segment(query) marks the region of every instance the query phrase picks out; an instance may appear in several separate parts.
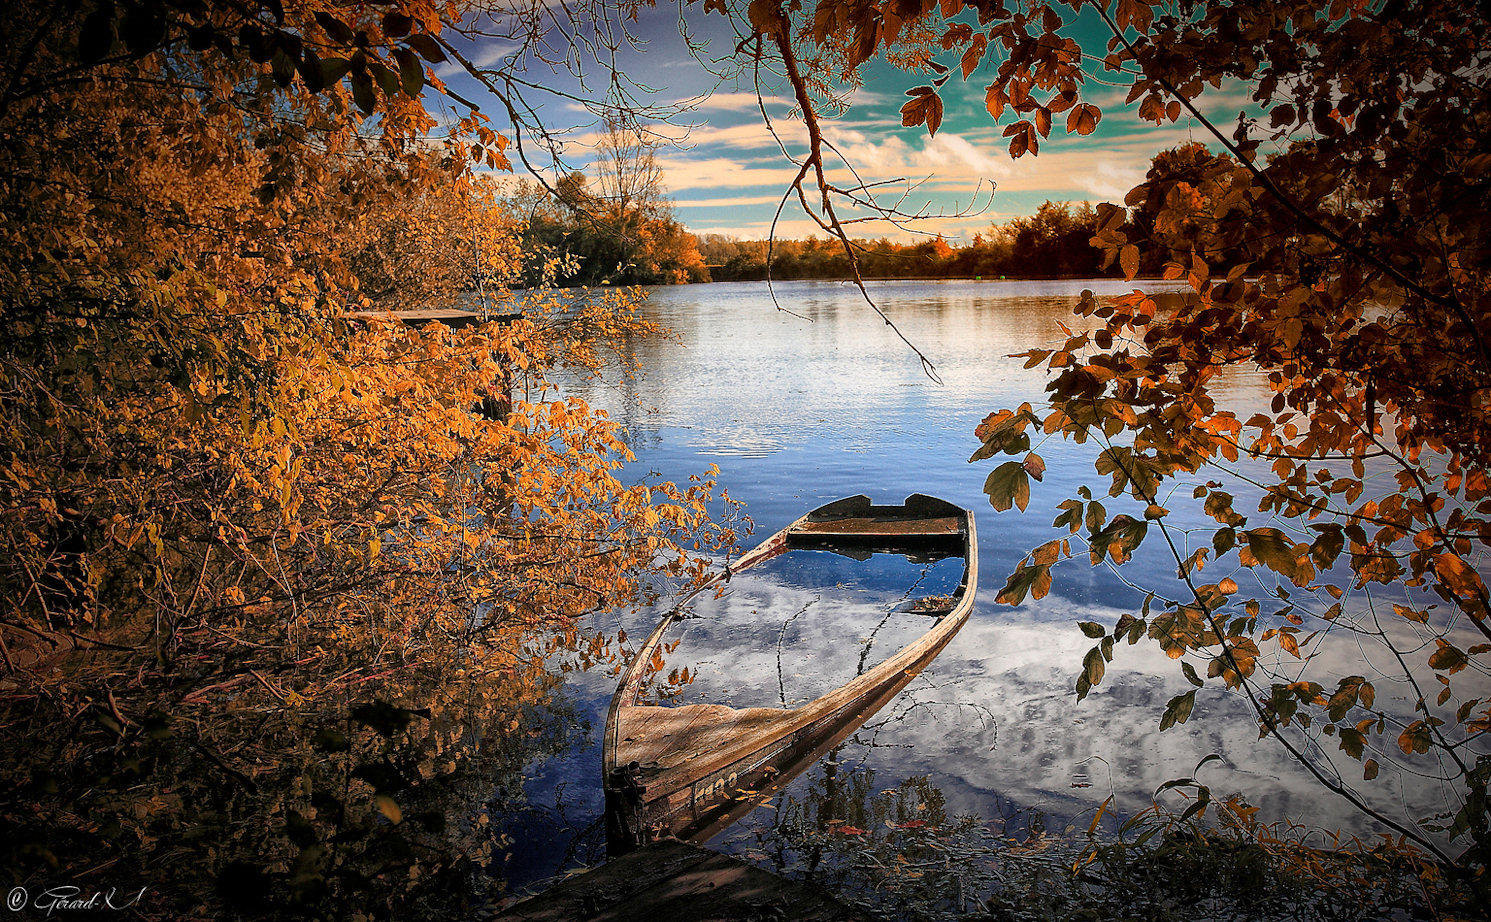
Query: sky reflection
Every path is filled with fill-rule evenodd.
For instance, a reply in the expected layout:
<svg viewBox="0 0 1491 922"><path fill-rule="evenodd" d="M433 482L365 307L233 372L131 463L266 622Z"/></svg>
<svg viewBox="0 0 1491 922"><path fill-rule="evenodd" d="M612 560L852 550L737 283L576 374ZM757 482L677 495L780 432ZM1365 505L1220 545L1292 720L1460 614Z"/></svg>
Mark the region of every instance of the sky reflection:
<svg viewBox="0 0 1491 922"><path fill-rule="evenodd" d="M1107 483L1091 471L1097 449L1052 438L1034 446L1048 466L1026 512L994 513L981 490L991 464L968 464L976 422L995 409L1042 401L1046 376L1008 355L1059 341L1081 288L1113 295L1130 287L1122 282L899 282L874 286L882 307L938 366L941 386L923 375L913 354L865 308L852 288L831 283L782 283L777 297L813 322L776 311L759 283L655 290L648 312L674 329L680 340L637 343L643 373L632 384L576 383L575 390L626 423L637 460L630 470L677 480L717 463L722 482L756 522L756 541L823 502L860 492L887 503L921 491L973 509L979 523L981 583L973 616L937 661L842 749L841 760L874 770L888 786L921 774L946 795L950 812L991 816L1039 810L1057 827L1086 816L1111 794L1123 812L1141 810L1164 781L1187 776L1211 753L1223 758L1204 767L1199 778L1220 796L1240 792L1270 821L1286 819L1368 837L1379 830L1345 801L1327 793L1274 740L1261 740L1247 699L1209 684L1199 691L1191 721L1160 734L1159 718L1168 699L1190 688L1176 664L1147 643L1120 645L1102 683L1079 704L1072 688L1084 654L1095 644L1075 626L1082 619L1111 627L1122 613L1137 613L1148 590L1179 596L1174 560L1153 540L1122 571L1090 566L1084 546L1074 541L1075 559L1059 565L1052 595L1011 609L993 599L1026 551L1052 538L1056 504L1090 482L1101 497ZM807 698L856 666L860 641L895 602L839 586L843 574L823 566L786 574L763 572L737 584L716 613L714 652L704 653L702 623L675 656L699 676L687 696L757 695L767 705ZM1397 772L1383 752L1381 777L1363 783L1362 766L1317 731L1301 744L1387 815L1412 821L1450 806L1437 782ZM1391 716L1412 712L1413 691L1380 680L1393 664L1369 662L1344 618L1319 639L1322 653L1309 676L1361 674L1380 682L1377 705ZM599 751L583 747L536 770L539 800L598 784ZM1215 525L1189 497L1195 482L1178 483L1169 523L1183 541L1208 543ZM1280 609L1270 577L1237 566L1235 556L1205 571L1207 581L1230 576L1264 601L1264 620ZM575 677L570 690L592 708L598 728L615 680L593 674ZM1261 383L1239 374L1225 383L1225 393L1242 413L1262 399ZM1216 472L1252 525L1274 524L1256 513L1258 490ZM643 637L659 614L645 612L609 625ZM1323 611L1331 601L1298 591L1292 599L1304 613ZM1110 514L1144 514L1132 500L1102 498ZM1266 656L1261 665L1298 678L1298 665ZM1412 624L1388 617L1406 644ZM1369 597L1352 593L1346 601L1363 612ZM779 668L775 643L789 620Z"/></svg>

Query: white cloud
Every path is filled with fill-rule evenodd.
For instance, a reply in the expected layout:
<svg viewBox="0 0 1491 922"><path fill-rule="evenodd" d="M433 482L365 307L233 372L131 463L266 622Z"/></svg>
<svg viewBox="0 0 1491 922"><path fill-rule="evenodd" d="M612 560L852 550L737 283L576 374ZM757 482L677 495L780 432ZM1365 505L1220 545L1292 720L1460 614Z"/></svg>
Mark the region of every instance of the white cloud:
<svg viewBox="0 0 1491 922"><path fill-rule="evenodd" d="M504 59L522 49L522 44L516 41L494 39L479 44L469 58L471 63L480 69L493 69L502 64Z"/></svg>
<svg viewBox="0 0 1491 922"><path fill-rule="evenodd" d="M1258 740L1256 717L1245 695L1210 685L1196 692L1194 718L1181 729L1162 733L1158 718L1168 698L1190 688L1166 654L1151 644L1123 647L1107 667L1107 678L1080 704L1074 701L1072 668L1093 644L1072 623L1080 617L1111 624L1120 613L1103 605L1050 596L1012 611L992 604L997 587L984 587L975 614L919 682L869 724L873 725L918 703L955 709L970 701L998 702L1000 716L991 723L949 727L928 707L920 720L895 722L895 742L939 780L970 791L996 791L1020 804L1053 801L1056 813L1092 810L1111 793L1121 814L1142 810L1169 779L1187 776L1212 752L1203 780L1220 793L1242 791L1270 817L1361 831L1363 816L1346 801L1328 796L1283 747ZM736 574L722 596L691 604L691 617L672 629L668 638L682 642L667 658L670 668L688 667L695 680L687 692L690 702L719 702L742 706L793 706L836 687L925 630L912 616L894 613L894 592L882 598L846 564L825 587L808 588L768 566ZM1366 787L1340 781L1385 815L1408 822L1455 802L1453 790L1398 769L1391 742L1382 741L1383 780ZM1351 634L1319 635L1309 665L1310 675L1384 675ZM787 447L773 430L744 433L735 419L730 427L697 436L716 451L770 453ZM1324 772L1331 773L1335 742L1318 731L1306 733L1285 732ZM1378 701L1391 721L1412 719L1412 696L1388 694L1389 682L1381 678ZM946 560L924 574L917 592L931 595L957 579L960 567ZM786 643L755 648L739 639L769 624ZM1299 675L1283 653L1272 651L1259 658L1259 669ZM1410 624L1388 626L1403 649L1415 643Z"/></svg>
<svg viewBox="0 0 1491 922"><path fill-rule="evenodd" d="M867 180L903 177L913 180L931 178L928 189L963 190L965 196L972 195L980 182L994 181L1001 192L1048 192L1066 197L1101 199L1118 197L1142 179L1153 153L1167 145L1150 135L1143 145L1127 145L1117 148L1085 144L1064 143L1042 155L1010 159L1004 140L992 138L982 144L958 133L944 132L913 145L899 135L872 137L860 131L836 131L835 144L842 154Z"/></svg>
<svg viewBox="0 0 1491 922"><path fill-rule="evenodd" d="M909 231L884 221L850 225L846 229L851 238L873 240L885 237L898 242L914 243L938 235L953 243L966 242L976 233L985 231L992 220L987 214L972 218L966 217L928 218L915 224L916 232ZM763 220L755 222L720 223L691 220L687 222L690 231L697 234L719 234L746 240L764 240L772 233L769 215ZM775 229L776 239L803 239L811 236L822 239L828 236L817 224L806 218L784 216Z"/></svg>
<svg viewBox="0 0 1491 922"><path fill-rule="evenodd" d="M726 197L674 201L675 208L728 208L749 205L774 204L781 200L781 194L773 195Z"/></svg>
<svg viewBox="0 0 1491 922"><path fill-rule="evenodd" d="M1160 127L1145 125L1121 105L1121 88L1100 92L1110 107L1097 134L1087 137L1067 136L1059 123L1050 138L1041 140L1040 155L1011 159L1002 126L981 118L966 128L948 121L937 135L903 130L894 119L853 119L853 113L821 123L832 148L829 178L844 188L862 182L875 186L876 195L910 213L925 210L932 215L916 229L965 238L997 221L1031 213L1042 200L1118 201L1143 178L1155 152L1189 141L1215 142L1202 126L1189 120ZM766 234L775 205L787 191L797 169L782 149L801 157L808 139L801 120L776 116L770 130L758 116L756 95L748 92L723 92L701 99L697 112L703 124L660 128L672 133L678 149L662 148L657 152L666 187L691 230L757 237ZM590 158L597 136L593 126L567 136L567 153L580 166ZM851 235L916 239L915 235L887 224L851 226ZM796 213L778 225L778 235L800 236L822 230ZM1225 89L1206 97L1211 109L1241 103L1236 93ZM769 106L780 107L785 100L768 96ZM972 206L984 209L975 215L960 213ZM993 183L994 201L984 198ZM726 124L711 124L711 113Z"/></svg>
<svg viewBox="0 0 1491 922"><path fill-rule="evenodd" d="M1030 213L1041 198L1102 201L1117 200L1142 179L1152 154L1166 144L1150 136L1145 143L1115 148L1065 144L1040 156L1011 160L1001 138L985 142L948 131L911 141L898 134L878 135L838 126L828 130L836 148L866 184L883 183L875 190L881 201L914 213L926 206L927 217L915 223L915 231L962 238L1010 216ZM666 186L675 193L708 188L714 196L677 202L691 230L760 238L769 232L772 207L785 194L796 170L779 152L746 165L733 157L663 159ZM849 227L852 236L915 240L918 234L887 223L869 222ZM794 199L776 231L779 236L798 237L823 231L799 213ZM848 168L836 164L829 172L829 180L845 187L856 182ZM1018 206L1009 197L1035 200ZM716 215L706 213L712 207L730 210ZM992 182L995 188L993 202L986 198ZM840 218L861 215L845 209ZM744 127L732 137L744 139Z"/></svg>
<svg viewBox="0 0 1491 922"><path fill-rule="evenodd" d="M742 190L763 187L775 187L785 190L795 171L784 158L780 167L742 167L738 161L724 157L701 159L673 159L659 157L658 161L664 172L664 185L671 192L702 188L727 193L731 190Z"/></svg>
<svg viewBox="0 0 1491 922"><path fill-rule="evenodd" d="M681 133L680 144L692 148L722 148L743 150L769 148L781 156L771 131L760 121L758 116L756 120L736 125L721 127L706 125L693 127ZM774 119L773 126L787 144L806 143L806 133L801 123L782 119Z"/></svg>
<svg viewBox="0 0 1491 922"><path fill-rule="evenodd" d="M715 92L702 97L684 97L674 100L673 104L687 107L701 111L712 111L757 112L762 100L755 93L741 92ZM769 108L792 104L790 99L778 96L767 95L763 98Z"/></svg>

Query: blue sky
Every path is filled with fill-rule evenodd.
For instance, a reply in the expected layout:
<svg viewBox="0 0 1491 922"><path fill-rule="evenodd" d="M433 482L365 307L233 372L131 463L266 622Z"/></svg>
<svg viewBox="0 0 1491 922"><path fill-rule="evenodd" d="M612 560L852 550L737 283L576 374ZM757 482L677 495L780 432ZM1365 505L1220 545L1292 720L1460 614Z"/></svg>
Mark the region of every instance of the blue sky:
<svg viewBox="0 0 1491 922"><path fill-rule="evenodd" d="M1061 117L1037 155L1011 159L1002 129L1015 118L1008 110L997 125L984 107L984 89L999 59L992 51L966 83L960 78L956 52L943 56L954 73L942 89L945 117L935 138L924 127L902 128L899 111L907 90L927 79L875 61L864 70L864 86L851 94L849 111L824 122L825 133L867 182L906 181L884 188L893 197L906 190L905 208L935 215L916 226L921 233L941 233L955 243L1012 218L1030 214L1044 201L1121 201L1125 192L1141 181L1154 153L1192 139L1217 147L1204 127L1187 119L1159 128L1138 121L1136 107L1123 107L1126 88L1090 81L1085 96L1105 112L1094 135L1067 137ZM677 9L666 6L645 12L632 29L641 46L621 57L622 74L641 99L661 107L689 106L657 131L673 139L656 152L677 217L693 232L762 239L796 169L782 151L802 152L806 135L783 85L766 85L765 102L781 145L764 124L754 88L740 81L719 82L680 39ZM557 97L543 104L545 123L569 130L565 155L572 168L587 165L596 134L595 118L577 103ZM690 28L709 41L704 57L727 55L735 43L719 15L700 20L698 5L688 8ZM1238 93L1211 92L1204 111L1218 114L1226 131L1245 101ZM1090 52L1103 52L1103 24L1090 14L1067 28ZM818 230L791 202L777 224L778 237L800 237ZM912 239L915 235L883 223L856 225L853 236ZM578 89L570 77L531 67L526 74L537 83L570 92ZM496 63L510 47L495 42L472 50L474 60ZM590 92L605 88L606 73L593 71ZM956 215L972 206L977 213ZM1100 65L1090 71L1102 79Z"/></svg>

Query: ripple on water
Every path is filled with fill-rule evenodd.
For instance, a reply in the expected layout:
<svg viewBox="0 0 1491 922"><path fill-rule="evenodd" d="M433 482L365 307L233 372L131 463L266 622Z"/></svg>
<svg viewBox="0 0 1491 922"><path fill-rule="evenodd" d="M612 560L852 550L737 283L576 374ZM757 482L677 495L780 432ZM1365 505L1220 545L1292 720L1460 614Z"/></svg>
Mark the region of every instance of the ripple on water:
<svg viewBox="0 0 1491 922"><path fill-rule="evenodd" d="M776 295L813 323L776 311L762 284L746 283L656 289L645 311L679 336L633 344L643 371L631 385L574 381L575 392L639 433L632 472L680 482L712 463L763 537L825 501L860 492L891 503L915 492L931 493L974 510L979 523L981 588L973 616L942 656L877 718L877 727L840 752L845 762L874 767L888 787L917 775L948 795L948 809L993 817L1017 810L1045 811L1053 829L1093 812L1112 793L1121 811L1141 808L1161 783L1191 774L1210 752L1226 752L1230 761L1206 765L1204 779L1218 790L1241 791L1272 816L1372 832L1344 802L1319 796L1319 787L1275 747L1261 744L1246 702L1212 687L1200 691L1192 721L1161 735L1157 722L1167 699L1191 688L1169 660L1146 645L1120 646L1102 684L1078 705L1071 684L1092 641L1074 626L1079 619L1112 625L1122 613L1138 611L1146 588L1172 585L1176 566L1166 555L1140 556L1118 574L1089 565L1083 548L1059 568L1051 594L1013 609L994 599L1027 550L1051 539L1055 506L1091 481L1094 446L1038 437L1033 447L1046 461L1045 479L1032 485L1029 512L993 512L982 487L995 461L969 464L977 422L994 409L1042 404L1047 376L1010 354L1059 345L1067 337L1056 324L1083 325L1069 312L1084 287L1104 298L1134 287L1116 279L1048 282L896 282L871 285L881 305L936 367L943 384L932 383L911 351L869 311L852 288L829 283L782 283ZM756 639L737 643L728 624L716 625L717 652L697 654L693 695L723 696L749 690L767 704L800 699L858 662L858 652L887 600L839 586L840 576L814 563L814 569L763 584L747 606L742 584L726 612ZM596 750L577 748L542 767L548 785L531 796L567 805L566 823L577 830L599 819L591 805L599 768ZM1384 774L1367 792L1394 815L1424 816L1436 807L1435 790ZM562 859L572 840L532 823L514 833L518 848ZM592 726L603 726L607 681L585 675L585 696ZM658 612L606 616L639 637L655 626ZM1240 375L1229 395L1244 403L1261 391L1258 382ZM760 646L764 628L767 653L750 664L733 657ZM1170 521L1199 529L1210 520L1188 521L1179 502ZM1104 495L1109 514L1143 512ZM1257 497L1242 487L1233 490L1239 509ZM782 665L775 660L776 635L784 637Z"/></svg>

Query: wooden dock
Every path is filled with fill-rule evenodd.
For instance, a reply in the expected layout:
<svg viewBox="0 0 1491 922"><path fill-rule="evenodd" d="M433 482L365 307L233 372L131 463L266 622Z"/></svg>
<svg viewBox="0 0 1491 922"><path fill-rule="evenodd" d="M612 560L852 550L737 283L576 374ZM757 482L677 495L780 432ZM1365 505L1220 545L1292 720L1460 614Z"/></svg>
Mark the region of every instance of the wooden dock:
<svg viewBox="0 0 1491 922"><path fill-rule="evenodd" d="M516 922L624 922L628 920L665 920L669 922L852 922L877 922L876 916L841 903L817 886L791 881L728 856L676 840L666 840L647 845L599 867L573 877L543 893L511 906L496 918Z"/></svg>
<svg viewBox="0 0 1491 922"><path fill-rule="evenodd" d="M444 309L414 309L395 311L364 311L351 314L352 319L398 320L410 326L421 326L431 323L438 322L455 329L490 320L505 324L524 318L522 313L491 314L485 317L477 312L451 308Z"/></svg>

